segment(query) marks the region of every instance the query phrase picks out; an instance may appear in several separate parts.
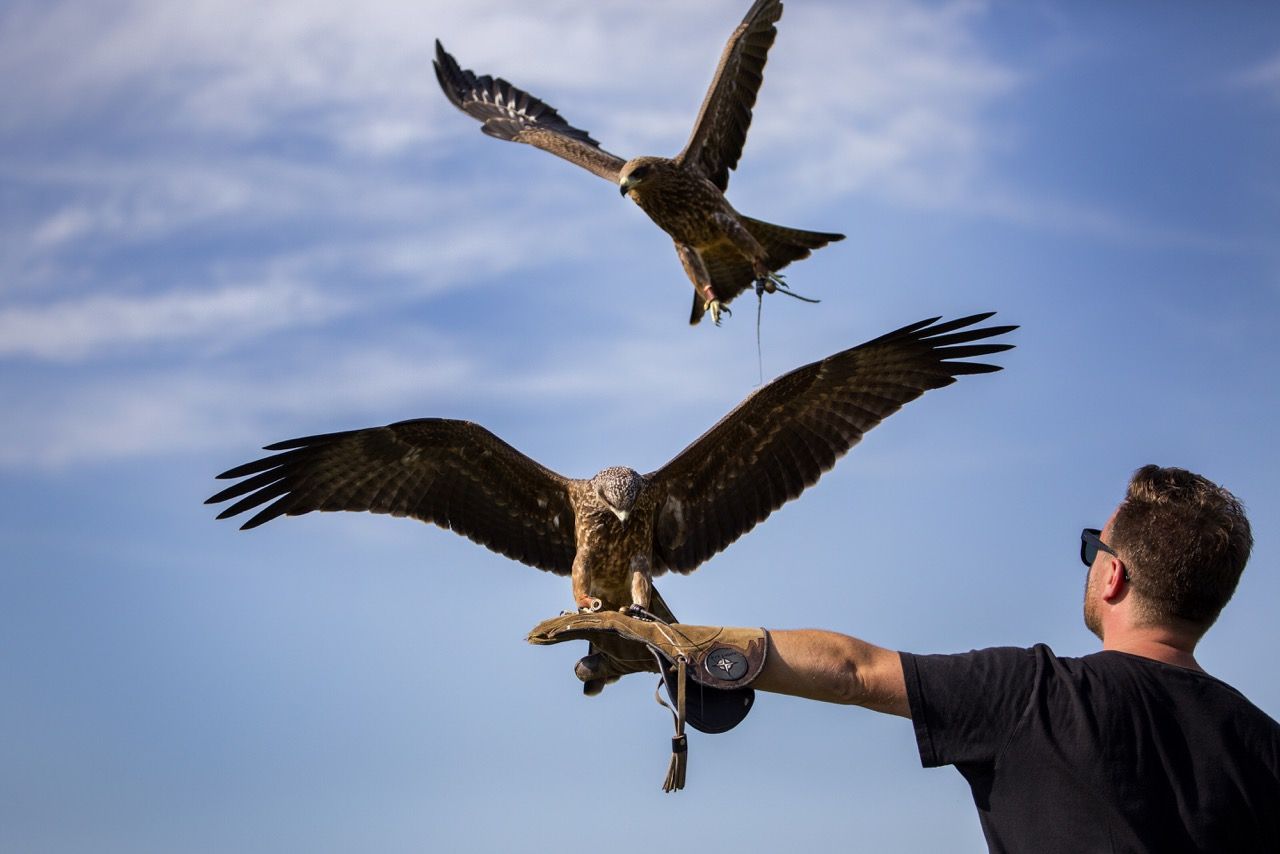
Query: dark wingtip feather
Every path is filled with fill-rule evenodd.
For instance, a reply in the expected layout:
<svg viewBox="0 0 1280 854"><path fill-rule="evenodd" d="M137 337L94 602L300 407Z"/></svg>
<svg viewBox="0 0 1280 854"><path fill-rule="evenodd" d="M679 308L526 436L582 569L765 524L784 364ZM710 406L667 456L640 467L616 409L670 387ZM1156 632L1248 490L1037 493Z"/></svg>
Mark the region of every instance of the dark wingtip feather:
<svg viewBox="0 0 1280 854"><path fill-rule="evenodd" d="M1020 328L1019 325L1012 324L998 326L984 327L973 330L973 332L979 332L989 337L1006 334Z"/></svg>
<svg viewBox="0 0 1280 854"><path fill-rule="evenodd" d="M257 473L265 470L277 464L273 457L267 457L245 463L227 470L217 475L216 478L221 480L238 478Z"/></svg>
<svg viewBox="0 0 1280 854"><path fill-rule="evenodd" d="M272 512L274 504L259 512L241 525L239 530L250 530L260 526L282 514L281 511Z"/></svg>
<svg viewBox="0 0 1280 854"><path fill-rule="evenodd" d="M459 78L465 77L455 58L445 50L440 40L436 39L435 43L436 51L436 58L432 63L439 86L450 102L460 109L463 109L462 92L465 88Z"/></svg>
<svg viewBox="0 0 1280 854"><path fill-rule="evenodd" d="M459 67L454 57L445 50L441 41L437 38L435 41L435 51L436 57L434 63L438 69L442 67L447 70L451 70Z"/></svg>
<svg viewBox="0 0 1280 854"><path fill-rule="evenodd" d="M222 490L206 499L203 503L207 505L218 504L237 496L234 492L240 484L237 484ZM220 515L218 518L222 518Z"/></svg>
<svg viewBox="0 0 1280 854"><path fill-rule="evenodd" d="M286 495L290 489L289 483L282 479L258 488L246 495L224 510L217 518L221 519L241 513Z"/></svg>
<svg viewBox="0 0 1280 854"><path fill-rule="evenodd" d="M945 352L954 345L991 338L1008 333L1020 327L1010 324L986 327L975 327L974 325L992 317L996 312L986 312L930 326L921 330L917 340L926 343L939 352Z"/></svg>
<svg viewBox="0 0 1280 854"><path fill-rule="evenodd" d="M972 326L988 319L995 315L994 311L979 313L932 325L925 329L925 337L932 338L960 329ZM936 317L934 321L941 319Z"/></svg>
<svg viewBox="0 0 1280 854"><path fill-rule="evenodd" d="M993 354L1013 349L1014 345L1005 343L982 343L978 344L963 344L952 346L940 347L935 351L940 358L944 360L962 359Z"/></svg>
<svg viewBox="0 0 1280 854"><path fill-rule="evenodd" d="M1003 366L981 363L963 362L954 364L948 363L948 369L953 376L991 373L1003 370Z"/></svg>
<svg viewBox="0 0 1280 854"><path fill-rule="evenodd" d="M272 451L279 451L290 450L314 443L317 438L323 438L320 436L310 436L284 440L263 446L263 450Z"/></svg>
<svg viewBox="0 0 1280 854"><path fill-rule="evenodd" d="M317 434L285 440L270 444L263 447L264 450L275 451L284 451L333 442L346 437L357 431L339 431L329 433Z"/></svg>
<svg viewBox="0 0 1280 854"><path fill-rule="evenodd" d="M926 328L940 320L942 316L935 316L902 327L871 340L860 346L866 346L881 343L887 340L907 336Z"/></svg>
<svg viewBox="0 0 1280 854"><path fill-rule="evenodd" d="M219 503L261 489L273 486L285 478L286 472L281 468L273 467L252 477L247 478L227 487L206 501L206 503Z"/></svg>

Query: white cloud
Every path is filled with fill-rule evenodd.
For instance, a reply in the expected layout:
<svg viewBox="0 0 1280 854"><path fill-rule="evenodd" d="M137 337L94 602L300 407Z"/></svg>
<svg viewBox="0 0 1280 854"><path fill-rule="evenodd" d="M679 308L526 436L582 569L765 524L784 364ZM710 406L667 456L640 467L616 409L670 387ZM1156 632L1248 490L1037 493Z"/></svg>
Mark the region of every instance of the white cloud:
<svg viewBox="0 0 1280 854"><path fill-rule="evenodd" d="M0 357L31 357L60 361L74 360L109 350L196 338L230 338L263 333L288 325L317 322L333 315L342 308L332 299L294 282L271 282L196 292L173 292L136 297L100 296L35 306L0 308Z"/></svg>
<svg viewBox="0 0 1280 854"><path fill-rule="evenodd" d="M477 132L438 95L430 66L433 38L439 35L469 68L505 76L551 101L573 121L623 133L603 141L626 155L631 144L674 152L685 141L725 40L738 20L742 3L647 3L640 15L633 0L590 3L519 3L369 2L356 9L339 2L234 3L198 0L180 5L133 0L105 12L90 4L20 4L13 12L0 66L31 82L0 97L12 127L65 120L125 98L143 106L147 119L241 137L292 131L313 133L356 151L377 154L408 150L440 132L456 138ZM958 119L1009 85L1013 76L986 58L968 32L979 7L967 2L943 5L875 2L788 8L767 71L768 108L757 120L753 144L804 146L794 132L875 133L862 119L928 110Z"/></svg>
<svg viewBox="0 0 1280 854"><path fill-rule="evenodd" d="M1232 75L1231 82L1238 86L1261 89L1268 92L1275 100L1280 101L1280 53L1252 65Z"/></svg>
<svg viewBox="0 0 1280 854"><path fill-rule="evenodd" d="M517 174L529 199L575 178L531 151L502 154L439 95L430 66L433 38L440 37L469 68L505 76L546 99L620 155L675 152L684 143L721 49L744 6L735 0L711 3L649 2L638 15L634 0L541 3L372 0L356 9L335 0L258 3L199 0L184 4L134 0L106 7L77 3L11 3L0 37L0 71L27 84L0 92L0 128L29 133L87 116L103 119L107 137L137 137L141 148L80 157L77 177L58 184L72 199L42 216L27 240L5 240L9 253L37 253L98 234L161 239L166 233L219 216L278 217L301 211L343 212L354 221L391 223L441 212L432 199L456 194L461 180L438 171L365 170L357 164L412 154L422 163L459 153L492 161L493 170L464 176L469 189L493 188ZM992 104L1023 83L1022 75L992 56L977 32L988 5L970 0L933 4L868 0L856 3L790 4L779 27L742 168L730 197L776 199L782 216L851 194L872 193L899 204L1071 227L1060 211L1029 215L1030 199L1008 203L1018 190L1001 184L994 161L1009 137L990 117ZM474 197L451 209L451 222L481 223L505 202L491 191L483 208ZM278 139L304 139L331 148L325 156L252 145ZM1255 85L1276 85L1280 63L1272 58L1241 76ZM1089 234L1098 212L1084 210L1079 230ZM23 266L48 272L39 254Z"/></svg>
<svg viewBox="0 0 1280 854"><path fill-rule="evenodd" d="M227 447L248 449L283 437L275 434L281 423L309 422L367 408L389 408L405 396L452 388L469 370L465 363L442 356L432 359L429 367L377 354L361 354L326 363L317 360L308 371L297 368L284 374L271 365L189 367L97 375L64 385L56 394L40 391L27 394L24 406L0 424L0 468L59 468L77 464Z"/></svg>
<svg viewBox="0 0 1280 854"><path fill-rule="evenodd" d="M0 358L82 364L84 370L57 399L35 400L10 427L10 464L88 459L201 447L260 432L285 411L313 418L343 411L402 411L429 390L481 400L592 398L613 407L599 416L623 424L630 405L620 388L640 399L699 400L709 383L687 365L717 363L716 339L704 335L694 344L595 342L591 365L569 369L546 347L535 364L493 365L474 340L458 340L456 350L350 355L276 380L234 365L253 338L362 313L394 314L416 300L501 274L520 278L540 266L618 247L618 225L649 227L601 181L533 150L490 140L440 96L429 64L436 35L470 68L507 77L546 99L620 155L675 152L684 143L723 44L746 4L737 0L709 3L555 0L533 8L513 2L273 2L195 0L187 5L129 0L111 5L17 2L0 14L0 72L27 85L0 90L0 137L48 134L62 146L55 158L26 147L0 171L31 209L0 222ZM1007 140L990 118L991 107L1023 80L989 53L976 33L985 5L969 2L788 3L731 199L769 200L746 212L784 221L816 203L867 192L904 206L939 208L1106 236L1131 233L1119 217L1026 200L992 180L994 154ZM174 355L178 344L221 344L219 372L198 366L132 364L137 373L106 378L92 360L117 353ZM184 260L180 291L168 279L174 268L130 271L131 250L149 262L210 235L214 246ZM639 286L629 255L608 287ZM97 430L76 423L86 409L101 413ZM98 272L99 257L124 255L112 272ZM754 381L754 352L746 351L747 382ZM657 234L642 245L670 249ZM668 254L662 275L680 273Z"/></svg>
<svg viewBox="0 0 1280 854"><path fill-rule="evenodd" d="M26 84L0 91L0 133L64 133L67 123L93 121L54 161L30 155L6 169L21 186L56 190L55 200L3 241L21 260L4 262L9 280L84 240L156 240L214 220L273 223L303 213L393 228L415 217L419 222L480 223L512 203L497 190L518 175L524 205L566 182L595 180L529 150L504 154L440 96L430 67L433 37L440 36L471 68L506 76L549 100L620 154L673 153L684 144L725 39L740 16L742 3L649 3L639 16L632 0L587 4L552 1L534 9L512 2L368 2L357 9L340 2L193 2L180 5L134 0L105 7L73 2L12 4L0 34L0 71ZM1014 82L1014 76L985 57L969 31L980 7L961 2L939 6L875 2L789 7L773 51L744 166L768 193L786 185L789 206L871 187L951 186L977 169L987 144L980 111ZM460 177L421 167L458 152L493 163L493 169ZM414 154L415 172L365 166L362 162Z"/></svg>
<svg viewBox="0 0 1280 854"><path fill-rule="evenodd" d="M159 365L142 371L128 367L87 375L57 387L23 391L23 406L10 410L0 426L0 469L59 468L80 463L214 449L250 449L291 434L381 423L390 418L468 413L497 405L517 418L526 405L535 413L588 400L593 404L581 411L582 424L642 422L653 415L648 401L661 398L673 407L707 398L706 378L684 369L679 355L664 338L588 341L593 358L585 362L568 359L564 352L580 350L584 342L565 342L540 348L526 364L502 364L479 348L469 349L451 335L438 332L386 347L327 342L322 349L280 353L267 365L254 360L193 360L174 367ZM704 336L698 348L708 362L720 345Z"/></svg>
<svg viewBox="0 0 1280 854"><path fill-rule="evenodd" d="M989 107L1021 82L1019 76L990 57L972 31L984 7L973 3L953 3L940 6L877 2L858 4L854 9L831 5L800 9L792 23L804 27L804 44L785 62L770 63L743 169L751 169L756 157L768 158L771 188L787 184L803 188L802 197L831 198L854 192L871 192L914 207L920 203L913 188L927 185L936 193L971 182L1003 138L985 115ZM785 32L780 32L775 54L786 52Z"/></svg>

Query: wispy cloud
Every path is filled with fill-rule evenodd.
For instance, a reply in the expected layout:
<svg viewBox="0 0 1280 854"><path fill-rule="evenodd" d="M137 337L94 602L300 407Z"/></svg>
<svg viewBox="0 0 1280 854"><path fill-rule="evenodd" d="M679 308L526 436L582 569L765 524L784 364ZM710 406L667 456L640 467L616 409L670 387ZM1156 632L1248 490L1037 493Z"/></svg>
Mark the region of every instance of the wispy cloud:
<svg viewBox="0 0 1280 854"><path fill-rule="evenodd" d="M663 336L555 343L537 349L525 363L513 365L446 332L438 331L378 346L332 342L302 346L290 354L274 353L269 362L225 354L215 360L191 359L174 366L154 365L141 369L128 365L76 376L51 388L46 385L23 391L23 406L10 410L0 427L0 469L58 468L81 463L215 449L247 449L282 438L285 433L370 426L392 418L477 413L497 408L509 413L540 412L568 407L579 413L576 429L585 437L625 424L643 424L654 417L650 401L661 398L673 407L708 399L706 378L685 369L686 352L674 350ZM719 348L705 335L695 350L708 363ZM569 357L584 347L593 355L588 361Z"/></svg>
<svg viewBox="0 0 1280 854"><path fill-rule="evenodd" d="M437 94L430 68L432 36L445 37L468 65L507 76L547 98L621 154L673 153L685 142L723 42L741 14L740 2L649 4L640 16L630 0L594 4L546 3L534 10L514 3L367 3L356 13L341 3L218 3L202 0L183 6L134 0L104 9L82 3L11 3L0 29L0 70L26 84L0 92L0 130L22 139L57 133L63 147L53 161L21 148L7 170L40 213L3 242L48 275L47 261L94 237L155 242L198 224L231 219L265 225L304 213L389 227L415 216L420 222L445 221L436 198L467 199L448 210L449 221L480 222L512 201L502 184L518 173L523 198L544 197L563 181L592 181L529 151L503 153ZM987 56L969 32L982 7L964 2L935 6L874 3L787 8L743 166L769 195L785 184L785 203L796 207L871 187L952 184L975 170L987 143L981 110L1017 79ZM493 162L493 171L442 172L433 166L448 158ZM640 45L662 45L661 61ZM506 164L529 163L516 173Z"/></svg>
<svg viewBox="0 0 1280 854"><path fill-rule="evenodd" d="M62 361L149 344L216 337L222 339L262 334L287 325L310 324L330 317L343 308L336 300L295 282L266 282L198 292L173 292L135 297L103 296L32 306L0 309L0 358L19 356Z"/></svg>
<svg viewBox="0 0 1280 854"><path fill-rule="evenodd" d="M1269 94L1276 102L1280 104L1280 53L1248 66L1230 76L1229 82L1237 86L1254 89L1260 89Z"/></svg>
<svg viewBox="0 0 1280 854"><path fill-rule="evenodd" d="M892 3L860 3L854 11L834 6L821 6L798 15L805 25L805 49L770 71L765 105L754 122L752 143L766 154L775 151L794 162L785 179L802 186L806 194L838 195L869 190L912 205L917 202L910 189L921 184L943 189L973 177L1002 138L984 112L1021 82L1019 75L990 56L973 32L984 11L984 4L961 2L935 6Z"/></svg>
<svg viewBox="0 0 1280 854"><path fill-rule="evenodd" d="M455 348L358 357L356 343L320 367L295 364L295 375L270 379L235 362L268 336L285 351L310 329L338 330L342 319L397 315L407 306L495 277L518 279L616 247L619 225L649 227L600 180L538 152L489 139L438 94L430 67L433 37L440 36L468 67L508 77L547 99L619 154L674 153L685 141L722 45L744 8L738 0L694 4L617 0L588 4L559 0L530 7L505 0L365 3L198 0L184 5L134 0L110 5L16 0L0 11L0 73L25 84L0 90L0 173L7 191L0 205L0 360L52 363L50 371L82 369L56 398L15 382L9 391L31 402L9 426L9 464L107 457L226 441L229 402L246 434L271 422L286 400L305 414L403 409L443 375L450 393L488 401L590 394L628 412L618 388L671 400L695 400L707 384L686 365L715 362L710 337L676 351L660 342L595 342L590 366L552 361L553 348L515 370L492 362L480 339L459 340ZM1168 235L1109 213L1028 199L999 179L997 155L1009 140L992 108L1027 80L993 54L979 34L988 7L981 2L873 2L789 3L770 61L743 163L729 194L751 214L792 221L794 212L866 193L905 207L958 211L1046 228L1157 242ZM220 348L217 368L172 358L185 345ZM74 423L86 407L102 413L98 431ZM143 441L136 429L149 423L173 427ZM630 257L609 288L633 283ZM130 364L97 364L124 353ZM657 234L644 247L669 246Z"/></svg>

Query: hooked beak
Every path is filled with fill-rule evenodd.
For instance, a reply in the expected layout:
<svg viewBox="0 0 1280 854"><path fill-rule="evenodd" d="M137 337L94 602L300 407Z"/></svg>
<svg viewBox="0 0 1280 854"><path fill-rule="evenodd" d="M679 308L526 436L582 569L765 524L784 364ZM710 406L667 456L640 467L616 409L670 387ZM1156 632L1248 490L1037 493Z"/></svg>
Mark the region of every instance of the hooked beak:
<svg viewBox="0 0 1280 854"><path fill-rule="evenodd" d="M628 193L634 186L636 182L629 176L619 181L619 191L621 196L626 196Z"/></svg>
<svg viewBox="0 0 1280 854"><path fill-rule="evenodd" d="M625 523L629 515L629 512L625 510L621 510L610 508L616 517L618 518L620 522Z"/></svg>

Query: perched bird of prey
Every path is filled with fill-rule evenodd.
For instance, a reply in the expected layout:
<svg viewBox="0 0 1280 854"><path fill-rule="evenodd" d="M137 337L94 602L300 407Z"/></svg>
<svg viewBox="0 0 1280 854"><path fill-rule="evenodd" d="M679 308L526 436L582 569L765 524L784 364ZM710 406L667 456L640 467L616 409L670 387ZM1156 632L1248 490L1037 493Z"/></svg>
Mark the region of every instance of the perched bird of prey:
<svg viewBox="0 0 1280 854"><path fill-rule="evenodd" d="M988 313L942 323L930 318L789 372L757 390L661 469L644 475L625 467L608 467L589 479L569 479L539 464L474 422L433 418L410 420L385 426L292 439L265 447L277 453L225 471L219 479L243 479L208 499L207 504L239 499L219 513L220 520L263 506L242 527L251 529L279 516L345 510L408 516L453 530L500 554L549 572L571 576L573 601L581 610L624 609L634 603L674 622L650 580L666 571L689 573L816 481L870 429L927 390L952 384L958 376L998 371L999 366L962 360L1008 350L1014 345L987 340L1011 331L1015 326L974 326L992 316Z"/></svg>
<svg viewBox="0 0 1280 854"><path fill-rule="evenodd" d="M586 132L567 123L553 107L502 79L463 70L437 40L434 66L441 88L455 106L483 123L482 132L495 138L531 144L574 163L614 183L672 238L678 255L695 291L690 323L695 325L708 310L716 324L727 303L749 287L771 292L786 287L776 272L844 235L782 227L741 215L724 198L730 171L737 166L748 131L769 48L773 44L782 10L781 0L756 0L728 41L686 147L673 158L646 156L625 160L606 151Z"/></svg>

